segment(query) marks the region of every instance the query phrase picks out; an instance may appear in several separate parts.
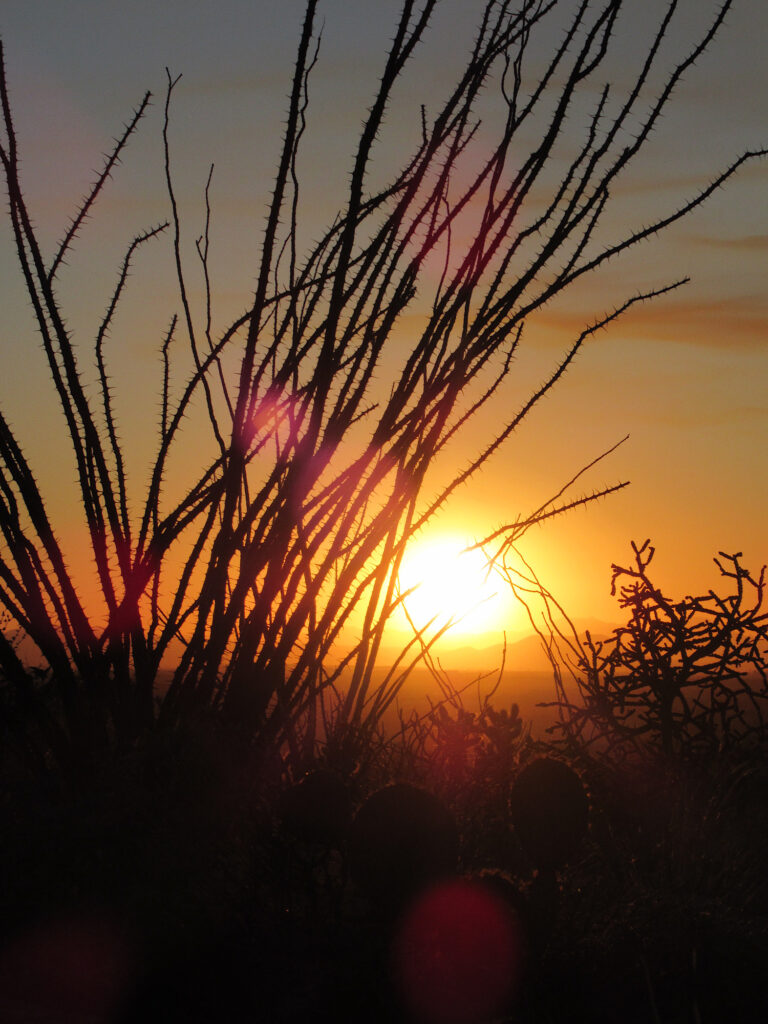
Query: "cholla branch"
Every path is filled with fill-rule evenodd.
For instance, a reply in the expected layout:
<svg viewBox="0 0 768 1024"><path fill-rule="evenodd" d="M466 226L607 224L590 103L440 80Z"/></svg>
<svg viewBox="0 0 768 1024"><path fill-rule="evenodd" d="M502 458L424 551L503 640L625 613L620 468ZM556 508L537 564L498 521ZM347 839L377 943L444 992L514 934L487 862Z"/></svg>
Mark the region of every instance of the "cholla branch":
<svg viewBox="0 0 768 1024"><path fill-rule="evenodd" d="M560 724L553 729L558 738L588 756L594 753L613 763L655 757L673 766L680 757L698 764L705 770L716 758L763 745L768 711L768 613L764 606L766 568L755 577L741 565L739 553L713 559L729 592L722 595L711 588L706 594L671 600L653 583L648 569L656 551L647 539L642 545L633 544L634 566L612 565L612 590L628 619L606 639L596 641L588 631L581 637L562 608L529 569L524 576L507 559L503 571L535 622L535 605L541 608L538 628L555 671ZM568 693L562 679L566 671L572 680Z"/></svg>

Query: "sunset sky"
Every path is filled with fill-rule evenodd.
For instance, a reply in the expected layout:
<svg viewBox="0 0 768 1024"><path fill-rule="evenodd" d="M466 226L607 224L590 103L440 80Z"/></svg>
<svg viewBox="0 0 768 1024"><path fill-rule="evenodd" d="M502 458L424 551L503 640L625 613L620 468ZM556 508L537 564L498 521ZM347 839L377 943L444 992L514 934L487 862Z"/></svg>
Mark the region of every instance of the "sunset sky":
<svg viewBox="0 0 768 1024"><path fill-rule="evenodd" d="M541 505L584 465L628 434L629 440L577 484L572 496L630 479L623 492L529 533L522 548L544 582L575 617L614 621L619 616L609 592L610 562L630 559L630 540L653 538L659 583L674 595L717 585L713 554L738 551L755 571L768 559L768 287L768 166L764 160L748 164L700 210L541 312L500 402L516 406L584 325L639 291L690 275L689 285L636 311L589 341L566 377L476 479L455 496L434 527L434 534L469 543ZM161 139L166 69L183 76L174 97L171 127L172 160L184 222L191 277L195 275L193 245L205 222L204 187L213 161L211 245L216 322L223 324L245 307L252 292L271 176L277 161L294 53L303 15L303 0L66 0L2 0L0 25L28 200L45 244L53 249L110 145L148 88L155 102L71 255L62 288L86 366L93 362L86 345L102 315L124 250L131 237L167 217ZM761 0L738 0L712 48L689 73L643 155L613 196L617 237L677 208L744 150L766 147L768 5ZM342 196L356 129L369 103L400 5L392 0L323 0L323 41L313 77L303 172L308 238L332 217L333 196ZM73 480L58 410L53 409L31 316L5 221L0 232L0 306L2 314L0 398L52 500L60 502L62 530L77 557L75 519L69 497ZM138 258L124 309L111 335L109 353L124 431L134 453L133 473L140 478L158 418L158 348L174 308L169 243L161 240ZM444 0L393 104L378 154L385 175L406 158L418 131L420 102L434 108L449 88L472 39L480 2ZM608 68L621 86L643 54L643 19L664 9L660 1L627 0L628 18ZM684 55L718 5L707 0L681 0L669 51ZM476 423L452 455L459 466L482 444L488 424ZM485 623L498 635L502 615Z"/></svg>

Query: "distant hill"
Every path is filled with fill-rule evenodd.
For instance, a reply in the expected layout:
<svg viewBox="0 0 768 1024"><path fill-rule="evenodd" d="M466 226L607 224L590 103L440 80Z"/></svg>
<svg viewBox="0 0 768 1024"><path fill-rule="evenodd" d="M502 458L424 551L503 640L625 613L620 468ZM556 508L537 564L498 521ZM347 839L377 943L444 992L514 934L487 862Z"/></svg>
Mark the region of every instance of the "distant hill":
<svg viewBox="0 0 768 1024"><path fill-rule="evenodd" d="M489 636L483 636L478 644L456 644L449 635L441 643L433 648L433 655L446 670L483 671L501 668L504 643L500 637L494 642L488 644ZM550 664L539 637L532 633L507 640L505 668L512 671L550 672ZM595 640L604 639L611 635L617 624L598 620L576 619L573 624L581 638L588 629ZM379 663L383 666L392 664L400 651L392 645L381 649Z"/></svg>

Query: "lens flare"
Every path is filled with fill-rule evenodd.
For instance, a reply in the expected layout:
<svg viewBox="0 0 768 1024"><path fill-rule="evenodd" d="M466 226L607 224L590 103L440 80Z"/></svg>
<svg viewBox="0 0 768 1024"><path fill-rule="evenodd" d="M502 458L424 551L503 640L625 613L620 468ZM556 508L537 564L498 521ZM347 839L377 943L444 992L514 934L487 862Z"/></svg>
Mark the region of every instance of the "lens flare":
<svg viewBox="0 0 768 1024"><path fill-rule="evenodd" d="M438 884L421 895L406 914L395 939L394 966L396 981L407 1009L418 1024L480 1024L503 1012L517 991L522 970L523 930L515 909L489 887L479 882L457 879Z"/></svg>

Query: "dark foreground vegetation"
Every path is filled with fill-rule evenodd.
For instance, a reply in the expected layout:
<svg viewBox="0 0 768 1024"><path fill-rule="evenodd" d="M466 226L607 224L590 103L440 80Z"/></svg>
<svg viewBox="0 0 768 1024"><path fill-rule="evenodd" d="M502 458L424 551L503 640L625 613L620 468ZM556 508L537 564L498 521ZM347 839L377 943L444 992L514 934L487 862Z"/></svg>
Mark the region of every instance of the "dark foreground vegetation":
<svg viewBox="0 0 768 1024"><path fill-rule="evenodd" d="M416 1024L590 1021L759 1021L767 1004L768 882L763 863L768 834L767 630L762 584L733 560L720 562L730 591L670 602L648 577L649 548L643 546L633 567L614 569L628 621L599 646L585 637L568 664L582 696L565 700L564 660L555 674L556 719L549 734L534 740L516 709L466 703L449 690L425 717L403 716L401 732L323 742L299 778L279 756L269 757L212 716L173 730L158 727L128 753L112 755L88 783L71 788L58 770L37 777L6 747L3 766L0 985L3 1021L412 1021Z"/></svg>
<svg viewBox="0 0 768 1024"><path fill-rule="evenodd" d="M554 668L555 731L534 740L515 706L470 705L445 676L431 712L384 731L411 671L430 660L440 630L418 629L382 678L380 651L388 622L405 599L398 576L405 549L557 386L593 335L636 305L685 284L665 279L639 293L616 296L547 360L539 383L523 394L508 389L521 348L536 343L536 315L554 299L691 213L761 150L733 157L703 189L635 222L627 173L667 112L678 83L712 44L732 4L727 0L679 53L682 2L666 3L634 64L615 47L623 1L486 0L455 84L426 105L400 112L412 147L388 182L379 180L377 153L438 0L404 1L328 221L318 226L302 203L312 72L320 55L318 0L307 0L257 265L245 272L243 311L220 325L211 245L211 176L205 188L205 231L187 246L174 183L171 102L180 80L169 73L162 133L168 220L134 235L90 340L67 326L77 247L150 102L144 97L55 247L47 252L25 192L5 57L0 50L0 149L11 247L44 361L32 407L58 410L76 496L68 507L30 460L23 411L0 412L0 1020L13 1022L322 1021L488 1024L493 1021L753 1021L764 1004L766 788L764 584L733 559L720 562L729 593L669 602L648 580L649 548L637 548L635 566L615 571L628 624L603 643L575 635L535 576L515 569L514 546L528 527L625 486L623 482L577 497L565 493L596 458L548 501L477 542L523 600L544 602L536 624ZM134 329L158 344L158 431L141 479L121 422L111 336L146 249L166 239L175 282L165 321ZM456 469L453 446L482 410L489 428L468 463ZM60 532L77 518L87 554L74 560Z"/></svg>

